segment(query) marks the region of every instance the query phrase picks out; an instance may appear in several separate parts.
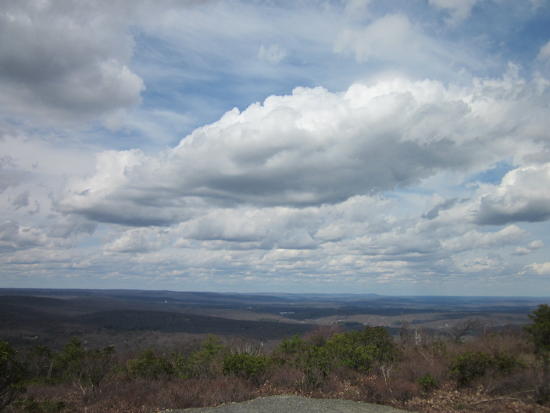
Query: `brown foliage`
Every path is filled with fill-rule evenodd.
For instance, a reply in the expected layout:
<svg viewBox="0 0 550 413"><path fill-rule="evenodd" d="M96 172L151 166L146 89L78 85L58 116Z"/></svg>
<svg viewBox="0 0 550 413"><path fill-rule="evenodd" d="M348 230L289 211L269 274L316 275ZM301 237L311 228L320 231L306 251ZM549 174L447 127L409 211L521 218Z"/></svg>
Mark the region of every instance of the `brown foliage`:
<svg viewBox="0 0 550 413"><path fill-rule="evenodd" d="M550 408L536 405L534 399L536 386L540 379L532 347L522 334L487 335L460 343L455 341L425 340L418 346L411 342L402 342L396 360L386 363L381 363L367 373L341 366L333 369L311 381L311 373L299 364L284 364L284 360L272 363L260 380L253 380L240 377L218 375L184 379L171 376L156 380L131 378L122 373L109 376L97 389L85 395L70 383L51 385L39 384L29 385L26 397L41 400L63 401L70 412L104 413L146 412L157 411L162 409L213 406L223 403L241 401L261 396L288 393L314 397L341 398L385 404L426 413L467 413L550 412ZM516 356L523 366L505 374L488 374L477 378L468 388L457 390L457 384L449 370L452 360L466 352L482 352L491 356L506 354ZM258 354L263 351L257 344L249 345L245 342L236 342L232 351L241 354ZM323 329L308 335L307 341L320 345L333 335L335 330ZM122 353L119 357L120 366L129 358ZM190 345L185 353L189 354Z"/></svg>
<svg viewBox="0 0 550 413"><path fill-rule="evenodd" d="M105 384L91 396L85 398L75 389L68 386L59 385L55 386L33 386L28 395L36 400L62 400L67 406L67 410L73 412L102 413L129 413L150 412L157 409L179 408L213 406L229 402L237 402L252 398L256 391L252 384L242 379L231 377L220 377L212 379L190 379L186 380L176 379L167 381L139 380L116 380Z"/></svg>

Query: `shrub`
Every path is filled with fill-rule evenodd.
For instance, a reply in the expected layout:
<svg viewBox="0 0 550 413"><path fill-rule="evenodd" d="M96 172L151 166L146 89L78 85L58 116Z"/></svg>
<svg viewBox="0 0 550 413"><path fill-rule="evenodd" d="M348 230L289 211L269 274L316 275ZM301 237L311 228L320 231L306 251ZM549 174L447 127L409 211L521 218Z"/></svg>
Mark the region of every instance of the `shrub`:
<svg viewBox="0 0 550 413"><path fill-rule="evenodd" d="M451 364L450 369L451 374L456 378L458 386L466 386L472 383L475 379L483 377L490 371L496 374L503 375L509 374L522 364L512 355L503 353L499 353L492 355L482 352L466 352L457 356Z"/></svg>
<svg viewBox="0 0 550 413"><path fill-rule="evenodd" d="M232 375L249 379L257 379L264 374L269 364L269 358L262 355L253 355L244 353L242 354L232 354L225 357L223 361L223 371L224 375Z"/></svg>
<svg viewBox="0 0 550 413"><path fill-rule="evenodd" d="M418 379L418 383L421 388L423 392L428 393L438 388L439 386L437 381L431 374L427 373Z"/></svg>
<svg viewBox="0 0 550 413"><path fill-rule="evenodd" d="M514 356L509 354L503 353L498 353L493 356L492 363L493 363L492 367L498 374L506 375L511 373L518 368L524 365Z"/></svg>
<svg viewBox="0 0 550 413"><path fill-rule="evenodd" d="M26 352L25 357L29 376L32 377L33 382L47 382L51 379L51 375L53 371L54 361L53 352L46 346L38 345Z"/></svg>
<svg viewBox="0 0 550 413"><path fill-rule="evenodd" d="M288 365L300 369L304 369L310 357L309 353L312 344L305 341L301 338L295 335L295 336L283 340L275 350L273 356L273 361L280 365Z"/></svg>
<svg viewBox="0 0 550 413"><path fill-rule="evenodd" d="M299 365L304 371L304 384L307 390L308 389L316 388L323 383L329 374L332 368L332 356L326 346L323 347L310 345L306 349L299 361Z"/></svg>
<svg viewBox="0 0 550 413"><path fill-rule="evenodd" d="M346 368L364 372L368 371L377 363L384 364L393 361L396 355L396 349L391 338L385 329L381 327L367 327L363 330L334 334L327 339L324 334L319 340L320 335L312 335L313 341L306 341L296 336L289 339L283 340L275 352L274 361L281 365L288 365L296 369L303 371L305 388L310 390L316 388L323 383L330 373L336 368Z"/></svg>
<svg viewBox="0 0 550 413"><path fill-rule="evenodd" d="M69 380L76 376L78 376L81 369L82 363L86 353L86 351L79 339L73 337L64 347L62 351L57 354L54 359L55 375L60 379L65 380Z"/></svg>
<svg viewBox="0 0 550 413"><path fill-rule="evenodd" d="M336 334L328 340L326 345L331 355L336 359L338 364L360 371L369 371L372 367L374 362L386 363L394 360L396 356L396 348L391 338L384 327L367 327L361 331L355 331L344 333Z"/></svg>
<svg viewBox="0 0 550 413"><path fill-rule="evenodd" d="M337 360L338 364L357 370L368 371L371 367L372 363L375 359L375 347L370 344L365 344L361 342L356 334L348 333L342 333L334 336L328 341L327 346L331 355Z"/></svg>
<svg viewBox="0 0 550 413"><path fill-rule="evenodd" d="M16 358L16 352L6 341L0 341L0 410L1 410L10 404L17 396L19 394L24 391L22 384L24 377L24 370L23 366Z"/></svg>
<svg viewBox="0 0 550 413"><path fill-rule="evenodd" d="M529 334L535 346L536 352L548 356L550 352L550 305L540 305L529 317L533 323L525 328L525 329Z"/></svg>
<svg viewBox="0 0 550 413"><path fill-rule="evenodd" d="M157 379L172 375L173 371L172 367L164 357L157 356L152 350L145 350L138 358L132 359L127 362L127 368L130 375L134 377L149 379Z"/></svg>
<svg viewBox="0 0 550 413"><path fill-rule="evenodd" d="M180 378L201 377L214 377L223 374L223 359L228 353L228 349L222 343L218 337L210 335L201 343L200 349L192 353L187 359L180 355L176 358L176 373Z"/></svg>
<svg viewBox="0 0 550 413"><path fill-rule="evenodd" d="M306 341L296 336L291 338L284 340L275 351L272 361L281 366L285 365L284 369L289 369L295 372L302 372L300 384L306 390L311 390L319 387L324 381L330 372L333 366L333 356L325 345L318 343L314 344Z"/></svg>
<svg viewBox="0 0 550 413"><path fill-rule="evenodd" d="M535 347L535 352L541 361L542 363L542 383L538 386L537 393L537 399L541 404L550 400L550 305L540 305L529 317L533 323L525 328L529 334Z"/></svg>
<svg viewBox="0 0 550 413"><path fill-rule="evenodd" d="M297 355L304 352L308 346L306 342L296 335L295 335L290 338L285 339L281 342L275 352L286 356Z"/></svg>
<svg viewBox="0 0 550 413"><path fill-rule="evenodd" d="M466 352L457 356L451 364L450 369L451 374L455 377L459 386L465 386L470 384L473 380L484 376L487 371L492 364L491 356L482 352Z"/></svg>
<svg viewBox="0 0 550 413"><path fill-rule="evenodd" d="M111 346L100 349L86 349L78 338L72 338L65 346L61 352L54 356L52 367L55 366L55 379L63 381L72 382L78 385L84 394L89 388L94 389L99 386L102 381L111 370L113 364L114 352L114 348ZM47 380L51 379L50 378L51 367L47 374ZM45 350L40 351L46 355Z"/></svg>

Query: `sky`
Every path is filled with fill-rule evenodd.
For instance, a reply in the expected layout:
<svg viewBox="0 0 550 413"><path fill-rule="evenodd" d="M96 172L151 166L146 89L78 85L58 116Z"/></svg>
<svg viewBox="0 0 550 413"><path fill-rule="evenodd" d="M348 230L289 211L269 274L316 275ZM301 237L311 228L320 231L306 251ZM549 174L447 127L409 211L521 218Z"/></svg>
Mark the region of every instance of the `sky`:
<svg viewBox="0 0 550 413"><path fill-rule="evenodd" d="M0 287L69 288L114 288L232 292L374 293L396 295L550 296L550 0L111 0L0 0Z"/></svg>

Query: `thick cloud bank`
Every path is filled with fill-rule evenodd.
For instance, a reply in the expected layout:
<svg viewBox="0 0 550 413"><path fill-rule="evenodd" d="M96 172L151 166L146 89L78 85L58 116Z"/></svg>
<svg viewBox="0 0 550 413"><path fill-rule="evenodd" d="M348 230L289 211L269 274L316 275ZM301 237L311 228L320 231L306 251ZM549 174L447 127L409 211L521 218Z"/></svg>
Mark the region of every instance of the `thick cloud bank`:
<svg viewBox="0 0 550 413"><path fill-rule="evenodd" d="M81 214L93 220L131 225L163 225L188 219L207 205L221 207L241 205L302 207L338 203L356 195L367 195L411 186L442 171L470 172L506 157L513 157L515 162L522 162L525 155L545 145L543 133L550 125L538 101L548 96L546 89L523 81L512 71L501 79L477 81L469 88L446 86L436 81L413 81L399 77L381 78L369 83L356 83L343 93L332 93L322 88L297 88L289 96L273 96L242 111L234 108L216 122L197 129L182 140L178 146L157 156L148 156L138 150L101 153L98 157L96 174L71 186L61 204L64 211ZM483 223L492 223L490 218L486 218L489 198L482 205L479 221ZM515 139L523 139L522 150L518 151L514 143Z"/></svg>

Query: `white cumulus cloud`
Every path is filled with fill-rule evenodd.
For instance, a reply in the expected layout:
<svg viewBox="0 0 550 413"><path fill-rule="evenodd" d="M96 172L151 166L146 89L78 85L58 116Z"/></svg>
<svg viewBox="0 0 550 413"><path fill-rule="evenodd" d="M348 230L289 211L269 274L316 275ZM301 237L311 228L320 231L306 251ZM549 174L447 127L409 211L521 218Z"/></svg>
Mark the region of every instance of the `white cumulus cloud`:
<svg viewBox="0 0 550 413"><path fill-rule="evenodd" d="M449 17L447 21L450 25L455 25L463 21L469 17L472 9L479 0L429 0L429 4L437 8L445 10L449 13Z"/></svg>
<svg viewBox="0 0 550 413"><path fill-rule="evenodd" d="M479 224L486 224L501 225L510 222L538 222L550 219L550 163L544 163L517 168L506 174L499 185L486 187L481 193L476 213L476 219Z"/></svg>
<svg viewBox="0 0 550 413"><path fill-rule="evenodd" d="M175 147L157 155L146 155L140 151L105 152L99 155L95 174L84 180L76 180L69 188L61 204L64 211L82 214L93 220L138 225L161 225L188 219L205 206L232 206L246 204L261 206L306 206L341 202L353 196L406 187L445 170L466 171L510 153L521 156L513 142L520 136L524 139L523 150L535 147L539 131L548 126L548 118L540 116L539 104L524 97L530 93L529 84L511 85L509 79L480 81L472 89L447 87L437 81L413 81L402 78L382 78L369 83L356 83L343 93L332 93L322 88L296 88L292 95L268 97L262 104L253 104L243 111L232 109L218 121L195 130ZM491 199L488 195L483 203L480 222L487 223L491 219L484 218ZM524 114L517 120L509 119L512 111Z"/></svg>

